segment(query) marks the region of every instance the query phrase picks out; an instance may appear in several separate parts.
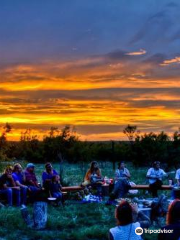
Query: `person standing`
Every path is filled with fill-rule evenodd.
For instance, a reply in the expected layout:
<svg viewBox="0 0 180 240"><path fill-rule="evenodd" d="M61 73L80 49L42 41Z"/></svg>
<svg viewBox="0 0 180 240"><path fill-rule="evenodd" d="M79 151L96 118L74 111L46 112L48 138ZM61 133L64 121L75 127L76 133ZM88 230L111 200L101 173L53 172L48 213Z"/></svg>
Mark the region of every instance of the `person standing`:
<svg viewBox="0 0 180 240"><path fill-rule="evenodd" d="M167 177L168 176L163 169L160 168L160 163L159 161L155 161L153 164L152 168L149 169L146 176L149 180L149 184L150 190L151 192L153 197L158 197L158 196L157 192L160 187L161 187L163 183L162 181L163 177Z"/></svg>

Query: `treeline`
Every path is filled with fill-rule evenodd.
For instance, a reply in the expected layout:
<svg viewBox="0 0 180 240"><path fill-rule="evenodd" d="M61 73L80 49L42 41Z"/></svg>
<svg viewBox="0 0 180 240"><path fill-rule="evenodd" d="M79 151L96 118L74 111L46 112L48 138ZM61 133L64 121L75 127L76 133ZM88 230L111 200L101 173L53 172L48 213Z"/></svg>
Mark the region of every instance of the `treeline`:
<svg viewBox="0 0 180 240"><path fill-rule="evenodd" d="M20 141L17 142L7 141L7 134L12 131L10 124L6 124L4 127L0 137L0 161L6 161L15 159L17 160L25 160L29 162L42 163L49 161L53 162L65 160L69 162L89 162L93 160L108 161L117 162L123 160L133 162L134 165L139 166L145 166L150 165L153 161L157 160L167 164L169 166L177 165L180 161L180 132L178 131L174 133L172 137L164 132L158 133L149 132L151 133L142 134L138 131L136 126L132 126L128 125L123 131L129 141L90 142L84 141L80 141L78 136L72 128L68 126L64 127L60 132L57 128L51 128L48 135L46 136L40 141L37 135L33 135L32 130L27 130L21 134Z"/></svg>

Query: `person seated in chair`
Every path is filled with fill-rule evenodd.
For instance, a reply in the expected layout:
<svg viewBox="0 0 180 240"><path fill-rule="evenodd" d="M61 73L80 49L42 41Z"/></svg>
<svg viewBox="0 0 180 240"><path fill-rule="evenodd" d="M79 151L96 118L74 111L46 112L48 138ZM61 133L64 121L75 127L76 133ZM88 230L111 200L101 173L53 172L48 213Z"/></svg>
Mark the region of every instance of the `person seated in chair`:
<svg viewBox="0 0 180 240"><path fill-rule="evenodd" d="M125 197L128 192L128 191L130 188L129 177L130 179L130 174L129 170L125 167L125 163L123 161L118 164L118 168L115 172L115 183L114 188L111 194L111 197L112 199L118 197L118 198L122 198Z"/></svg>
<svg viewBox="0 0 180 240"><path fill-rule="evenodd" d="M155 161L153 164L152 168L149 169L146 176L149 180L149 184L150 190L151 192L153 197L158 197L158 196L157 192L160 187L161 187L163 183L162 181L163 177L167 177L168 176L163 169L160 168L160 163L159 161Z"/></svg>

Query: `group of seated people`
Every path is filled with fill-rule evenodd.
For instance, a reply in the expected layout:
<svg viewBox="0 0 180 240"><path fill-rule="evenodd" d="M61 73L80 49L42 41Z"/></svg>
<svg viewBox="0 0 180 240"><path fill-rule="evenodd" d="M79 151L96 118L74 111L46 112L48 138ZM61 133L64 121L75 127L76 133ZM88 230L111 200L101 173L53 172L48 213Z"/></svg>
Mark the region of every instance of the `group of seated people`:
<svg viewBox="0 0 180 240"><path fill-rule="evenodd" d="M14 199L17 206L23 205L27 205L27 195L33 200L39 194L41 195L42 191L46 191L48 195L55 198L59 201L63 202L63 195L61 190L60 177L49 162L45 164L45 169L42 174L42 185L39 184L35 172L35 165L32 163L28 163L24 171L21 164L17 163L12 166L5 167L4 173L0 177L0 198L2 194L6 197L8 205L12 207ZM138 213L137 205L128 202L124 200L116 207L115 216L117 220L117 226L109 230L109 239L112 240L126 239L141 240L142 236L136 234L134 230L138 227L147 228L150 226L150 219L140 211ZM167 240L171 239L178 240L180 236L180 200L176 199L169 206L167 217L167 225L163 229L170 230L174 229L172 234L168 234L160 233L158 237L159 240L163 239ZM129 171L126 167L124 162L119 162L118 168L115 172L114 185L111 194L111 198L124 198L131 187L129 181L131 176ZM85 175L84 181L81 186L90 186L96 189L98 194L102 195L102 184L105 182L97 162L93 161ZM167 173L162 169L160 167L160 162L154 162L152 168L149 169L146 176L149 181L150 190L154 198L157 197L157 191L162 184L163 177L167 177ZM177 185L180 185L180 168L176 172L175 178L177 181Z"/></svg>
<svg viewBox="0 0 180 240"><path fill-rule="evenodd" d="M47 163L45 166L45 170L42 174L42 186L38 182L35 172L35 165L32 163L28 163L24 172L22 167L18 162L13 166L7 166L4 171L4 172L0 177L0 197L3 196L7 199L8 206L13 206L13 200L15 200L17 206L26 205L27 201L27 195L31 200L36 199L37 196L42 194L42 191L47 192L49 196L53 197L57 199L57 201L62 201L63 197L61 190L60 178L57 172L53 169L51 164Z"/></svg>
<svg viewBox="0 0 180 240"><path fill-rule="evenodd" d="M128 192L131 188L131 184L130 179L131 176L129 171L126 167L124 162L123 161L118 164L118 168L115 172L114 183L114 187L111 193L111 199L120 198L126 197L126 196ZM152 166L152 167L148 169L146 176L149 182L149 185L150 191L153 197L157 197L158 195L157 193L159 188L160 188L163 183L163 178L168 177L168 175L164 170L160 168L160 163L159 161L155 161ZM102 190L102 185L104 181L104 179L102 176L100 168L98 167L98 163L94 160L91 164L90 168L87 172L85 176L84 182L81 185L86 186L90 185L97 188L98 193L101 194ZM175 179L177 180L177 184L179 187L180 183L180 170L179 168L176 172Z"/></svg>
<svg viewBox="0 0 180 240"><path fill-rule="evenodd" d="M61 201L63 200L63 195L61 191L60 177L57 172L57 171L53 169L51 163L45 163L45 170L42 174L42 187L38 182L35 172L35 165L32 163L28 163L25 170L23 171L22 167L18 162L13 166L8 166L0 178L0 195L6 196L9 207L13 205L13 199L15 199L18 206L22 204L26 205L27 199L27 193L30 197L32 199L44 190L51 196ZM127 193L131 188L130 178L131 176L129 171L126 167L124 162L120 162L118 165L118 169L115 171L114 186L112 190L110 195L110 199L121 198L126 197ZM86 172L84 180L82 186L86 187L90 186L96 189L98 195L102 195L102 186L104 182L104 178L102 176L101 171L96 161L93 161L90 166L89 170ZM154 162L152 167L148 171L146 177L149 181L150 191L153 197L157 197L157 192L160 187L162 183L163 178L168 176L163 169L160 168L160 162ZM175 176L178 186L180 183L180 169L178 169Z"/></svg>

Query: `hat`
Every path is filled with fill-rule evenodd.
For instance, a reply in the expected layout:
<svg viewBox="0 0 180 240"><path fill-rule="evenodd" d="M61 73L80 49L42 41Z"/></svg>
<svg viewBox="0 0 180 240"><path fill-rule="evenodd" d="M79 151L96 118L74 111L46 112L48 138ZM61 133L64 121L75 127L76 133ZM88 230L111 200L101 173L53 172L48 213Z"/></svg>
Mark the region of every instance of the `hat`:
<svg viewBox="0 0 180 240"><path fill-rule="evenodd" d="M28 163L26 167L27 168L32 168L36 166L32 163Z"/></svg>
<svg viewBox="0 0 180 240"><path fill-rule="evenodd" d="M45 164L45 168L47 168L51 167L52 168L51 162L50 164L49 162Z"/></svg>

